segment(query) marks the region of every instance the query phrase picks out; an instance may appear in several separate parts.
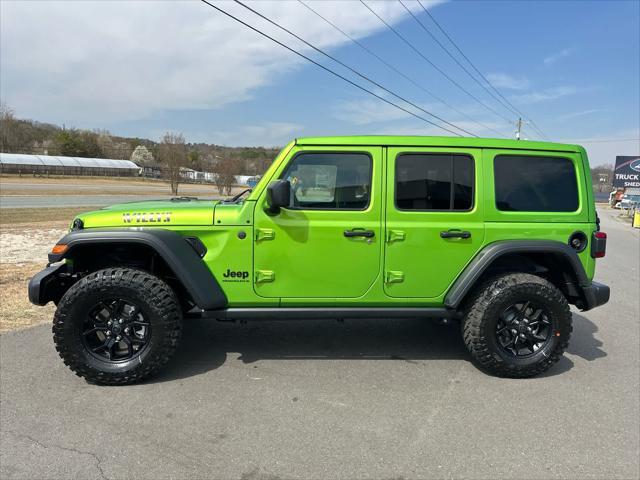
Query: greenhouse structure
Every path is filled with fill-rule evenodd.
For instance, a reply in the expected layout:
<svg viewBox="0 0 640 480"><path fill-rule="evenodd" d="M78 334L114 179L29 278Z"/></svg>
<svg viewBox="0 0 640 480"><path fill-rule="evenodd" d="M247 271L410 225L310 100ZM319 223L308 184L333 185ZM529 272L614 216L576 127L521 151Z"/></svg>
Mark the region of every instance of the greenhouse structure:
<svg viewBox="0 0 640 480"><path fill-rule="evenodd" d="M101 176L138 176L141 168L131 161L127 160L76 157L4 153L0 153L0 173L10 173L28 175L78 175Z"/></svg>

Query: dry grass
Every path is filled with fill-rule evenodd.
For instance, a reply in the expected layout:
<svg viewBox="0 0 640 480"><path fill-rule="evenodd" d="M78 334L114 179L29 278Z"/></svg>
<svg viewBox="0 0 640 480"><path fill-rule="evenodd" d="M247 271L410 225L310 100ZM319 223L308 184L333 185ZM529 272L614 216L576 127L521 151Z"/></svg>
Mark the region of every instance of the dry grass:
<svg viewBox="0 0 640 480"><path fill-rule="evenodd" d="M37 208L6 208L0 209L0 225L12 225L12 227L23 226L27 229L30 224L39 223L46 223L50 224L55 223L57 227L64 227L68 226L73 218L80 213L89 211L101 208L101 207L86 206L82 207ZM42 225L37 226L42 228Z"/></svg>
<svg viewBox="0 0 640 480"><path fill-rule="evenodd" d="M50 322L56 307L51 303L44 307L39 307L31 304L28 299L27 286L29 279L37 272L42 269L44 265L39 263L17 264L0 263L0 334L13 330L25 328L35 325Z"/></svg>
<svg viewBox="0 0 640 480"><path fill-rule="evenodd" d="M80 211L89 209L87 207L78 209L0 209L0 333L16 330L51 321L55 307L52 303L44 307L32 305L28 300L27 285L31 277L44 268L47 261L47 254L51 247L66 231L70 220Z"/></svg>

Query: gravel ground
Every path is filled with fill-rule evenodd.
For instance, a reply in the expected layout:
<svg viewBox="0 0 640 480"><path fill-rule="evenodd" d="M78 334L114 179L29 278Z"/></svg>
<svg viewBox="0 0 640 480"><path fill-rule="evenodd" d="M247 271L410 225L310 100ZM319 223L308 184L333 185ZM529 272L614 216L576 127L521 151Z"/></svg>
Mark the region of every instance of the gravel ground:
<svg viewBox="0 0 640 480"><path fill-rule="evenodd" d="M46 265L48 253L52 247L67 231L68 221L0 225L0 333L27 327L45 322L49 322L54 310L53 304L40 308L29 303L27 295L27 286L29 279Z"/></svg>
<svg viewBox="0 0 640 480"><path fill-rule="evenodd" d="M3 226L0 232L0 263L7 263L11 264L36 262L44 264L47 260L47 255L53 246L68 230L68 222L56 222L56 224L22 224L7 226Z"/></svg>

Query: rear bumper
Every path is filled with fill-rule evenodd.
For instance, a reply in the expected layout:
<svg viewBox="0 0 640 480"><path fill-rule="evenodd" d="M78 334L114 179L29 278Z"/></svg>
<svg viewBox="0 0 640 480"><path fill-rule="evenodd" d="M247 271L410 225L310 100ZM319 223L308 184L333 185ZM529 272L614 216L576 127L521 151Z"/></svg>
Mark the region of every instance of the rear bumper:
<svg viewBox="0 0 640 480"><path fill-rule="evenodd" d="M583 292L585 297L586 307L584 310L590 310L594 308L604 304L608 302L610 297L610 288L606 285L596 282L592 282L589 286L583 288Z"/></svg>
<svg viewBox="0 0 640 480"><path fill-rule="evenodd" d="M36 305L44 305L50 301L55 299L56 295L59 291L61 286L59 275L66 272L66 264L62 263L57 265L49 266L35 275L30 281L28 285L28 294L30 302Z"/></svg>

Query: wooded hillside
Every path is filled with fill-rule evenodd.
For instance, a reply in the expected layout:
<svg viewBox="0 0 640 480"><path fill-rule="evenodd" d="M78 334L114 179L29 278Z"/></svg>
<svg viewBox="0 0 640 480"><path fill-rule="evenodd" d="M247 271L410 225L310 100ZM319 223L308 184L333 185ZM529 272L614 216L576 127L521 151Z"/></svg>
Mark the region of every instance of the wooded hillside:
<svg viewBox="0 0 640 480"><path fill-rule="evenodd" d="M130 159L142 166L162 165L161 143L163 139L153 140L144 138L116 136L105 130L96 129L92 130L73 128L39 122L35 120L17 118L11 109L3 103L0 107L0 152L14 153L59 155L97 158ZM264 172L278 153L278 149L258 147L231 147L202 143L189 143L186 138L184 142L185 161L183 166L200 171L209 171L230 170L232 174L258 175Z"/></svg>

